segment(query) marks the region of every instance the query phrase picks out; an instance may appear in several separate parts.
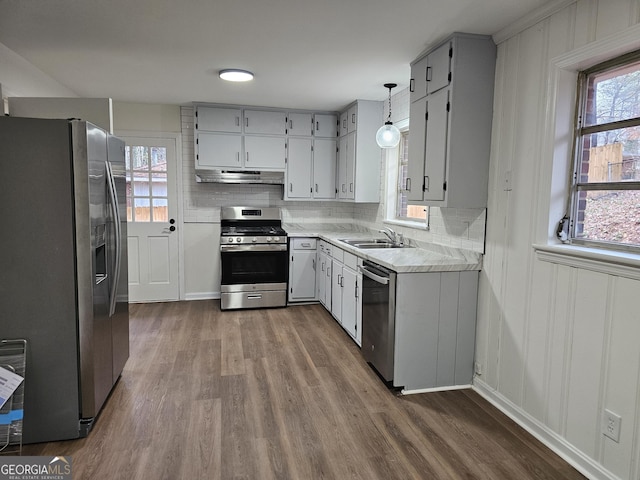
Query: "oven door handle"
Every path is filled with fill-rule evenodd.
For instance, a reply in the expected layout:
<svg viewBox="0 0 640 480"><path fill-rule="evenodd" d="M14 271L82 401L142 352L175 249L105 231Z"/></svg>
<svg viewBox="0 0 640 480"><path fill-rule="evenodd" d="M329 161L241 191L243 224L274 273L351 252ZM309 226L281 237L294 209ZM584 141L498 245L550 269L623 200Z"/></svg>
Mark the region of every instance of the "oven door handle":
<svg viewBox="0 0 640 480"><path fill-rule="evenodd" d="M286 244L262 244L258 245L254 244L246 245L229 245L225 244L220 246L221 252L252 252L263 251L267 252L282 251L288 250Z"/></svg>

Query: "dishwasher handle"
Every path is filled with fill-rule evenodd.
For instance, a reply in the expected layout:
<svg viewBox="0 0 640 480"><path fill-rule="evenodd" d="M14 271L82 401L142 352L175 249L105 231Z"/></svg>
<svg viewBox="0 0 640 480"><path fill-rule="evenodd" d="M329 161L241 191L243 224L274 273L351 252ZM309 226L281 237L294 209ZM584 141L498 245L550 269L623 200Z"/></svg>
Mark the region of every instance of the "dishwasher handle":
<svg viewBox="0 0 640 480"><path fill-rule="evenodd" d="M359 271L365 276L372 280L376 281L376 282L384 285L388 285L390 281L389 277L385 277L378 275L364 266L359 266Z"/></svg>

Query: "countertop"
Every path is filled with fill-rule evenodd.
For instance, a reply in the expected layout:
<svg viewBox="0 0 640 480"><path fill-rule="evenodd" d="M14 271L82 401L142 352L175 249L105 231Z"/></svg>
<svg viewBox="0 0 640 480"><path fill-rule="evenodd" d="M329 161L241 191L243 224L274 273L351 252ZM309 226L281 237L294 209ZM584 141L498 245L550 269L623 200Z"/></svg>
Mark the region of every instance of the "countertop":
<svg viewBox="0 0 640 480"><path fill-rule="evenodd" d="M369 238L383 238L383 234L348 224L341 225L319 224L287 224L283 226L289 237L317 237L361 258L369 260L399 273L437 272L454 271L481 270L482 264L482 254L473 251L435 244L417 242L409 240L411 247L401 248L375 249L360 249L340 241L340 239Z"/></svg>

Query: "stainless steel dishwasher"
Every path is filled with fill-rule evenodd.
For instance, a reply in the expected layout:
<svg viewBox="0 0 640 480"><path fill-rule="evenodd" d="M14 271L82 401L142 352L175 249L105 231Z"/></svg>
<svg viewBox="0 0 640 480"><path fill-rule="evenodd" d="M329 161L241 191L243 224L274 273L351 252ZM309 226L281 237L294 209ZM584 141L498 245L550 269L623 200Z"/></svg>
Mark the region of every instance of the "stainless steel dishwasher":
<svg viewBox="0 0 640 480"><path fill-rule="evenodd" d="M395 317L395 305L396 273L374 263L365 260L359 269L363 276L362 289L362 344L361 351L366 361L371 364L381 377L391 386L393 381L394 363Z"/></svg>

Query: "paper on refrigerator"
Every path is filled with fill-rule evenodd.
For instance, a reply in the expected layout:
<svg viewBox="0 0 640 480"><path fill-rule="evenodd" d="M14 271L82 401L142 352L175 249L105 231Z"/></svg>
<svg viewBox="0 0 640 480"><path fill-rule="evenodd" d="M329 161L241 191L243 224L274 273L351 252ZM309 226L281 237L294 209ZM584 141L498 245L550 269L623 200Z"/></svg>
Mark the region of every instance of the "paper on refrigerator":
<svg viewBox="0 0 640 480"><path fill-rule="evenodd" d="M0 408L2 408L6 402L20 385L24 379L20 376L9 370L0 366Z"/></svg>

